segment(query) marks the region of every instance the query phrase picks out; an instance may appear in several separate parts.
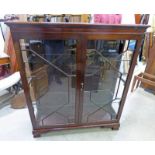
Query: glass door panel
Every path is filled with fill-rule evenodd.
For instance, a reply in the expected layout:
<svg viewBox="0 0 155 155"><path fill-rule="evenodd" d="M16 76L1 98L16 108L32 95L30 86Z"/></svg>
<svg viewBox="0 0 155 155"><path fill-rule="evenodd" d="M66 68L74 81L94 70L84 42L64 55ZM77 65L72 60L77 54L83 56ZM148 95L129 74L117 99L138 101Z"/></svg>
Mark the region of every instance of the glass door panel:
<svg viewBox="0 0 155 155"><path fill-rule="evenodd" d="M76 40L72 39L67 40L25 40L23 43L23 40L20 40L22 51L23 58L25 63L25 65L27 72L27 78L30 80L29 83L30 92L34 107L37 121L39 126L47 126L66 125L75 123L75 103L76 85L73 86L73 83L76 83Z"/></svg>
<svg viewBox="0 0 155 155"><path fill-rule="evenodd" d="M115 120L118 110L120 101L122 96L124 85L126 80L127 74L132 56L132 50L130 55L127 54L131 51L125 50L124 49L125 41L115 40L105 41L107 40L89 40L87 45L86 56L87 57L85 66L84 83L81 85L84 85L83 92L84 92L83 99L83 105L82 122L84 123L88 123L106 121ZM126 65L126 68L123 67Z"/></svg>

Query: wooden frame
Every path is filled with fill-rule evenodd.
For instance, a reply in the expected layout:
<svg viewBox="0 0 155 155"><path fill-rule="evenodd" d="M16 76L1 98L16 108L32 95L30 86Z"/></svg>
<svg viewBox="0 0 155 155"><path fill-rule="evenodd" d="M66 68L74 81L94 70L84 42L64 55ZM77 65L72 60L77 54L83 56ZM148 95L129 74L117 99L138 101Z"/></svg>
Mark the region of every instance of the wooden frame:
<svg viewBox="0 0 155 155"><path fill-rule="evenodd" d="M38 137L42 133L49 131L65 129L81 128L94 127L100 126L101 127L109 127L113 129L118 129L120 125L119 123L127 94L134 69L141 45L143 38L144 40L144 35L145 31L148 26L144 25L113 25L91 24L85 24L55 23L34 23L12 22L5 23L10 27L11 33L12 35L17 58L20 70L21 77L26 98L29 112L33 128L33 133L34 137ZM76 87L75 120L75 124L65 125L58 125L46 127L42 127L38 126L35 116L30 95L30 93L27 81L21 54L20 49L19 39L71 39L69 38L76 39L78 43L77 46L77 63L78 61L76 73L77 77ZM85 72L84 68L86 61L86 48L88 40L97 40L95 39L114 40L137 40L137 45L133 55L129 71L125 85L117 115L115 120L99 122L89 123L80 123L82 110L83 95L83 91L80 83L84 81L84 72Z"/></svg>
<svg viewBox="0 0 155 155"><path fill-rule="evenodd" d="M9 64L10 62L9 57L0 57L0 65Z"/></svg>
<svg viewBox="0 0 155 155"><path fill-rule="evenodd" d="M10 62L10 57L6 54L2 52L1 54L0 52L0 65L3 65L11 63Z"/></svg>
<svg viewBox="0 0 155 155"><path fill-rule="evenodd" d="M140 87L140 83L150 85L148 86L152 86L155 87L155 76L147 73L145 72L143 73L141 73L135 76L134 77L133 84L132 85L131 92L135 91L134 90L135 85L136 83L136 87L137 89L139 85Z"/></svg>

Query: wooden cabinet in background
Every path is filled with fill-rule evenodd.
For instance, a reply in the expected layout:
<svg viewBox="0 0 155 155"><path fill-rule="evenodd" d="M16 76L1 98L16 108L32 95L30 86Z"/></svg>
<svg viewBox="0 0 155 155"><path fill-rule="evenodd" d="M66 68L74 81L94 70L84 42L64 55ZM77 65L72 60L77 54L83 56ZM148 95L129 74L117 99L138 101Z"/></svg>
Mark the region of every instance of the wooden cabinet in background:
<svg viewBox="0 0 155 155"><path fill-rule="evenodd" d="M145 50L146 64L145 72L155 76L155 37L154 33L146 33L146 46ZM144 88L149 89L155 92L155 88L154 86L146 85L148 84L143 84L143 86ZM152 80L151 78L150 80Z"/></svg>

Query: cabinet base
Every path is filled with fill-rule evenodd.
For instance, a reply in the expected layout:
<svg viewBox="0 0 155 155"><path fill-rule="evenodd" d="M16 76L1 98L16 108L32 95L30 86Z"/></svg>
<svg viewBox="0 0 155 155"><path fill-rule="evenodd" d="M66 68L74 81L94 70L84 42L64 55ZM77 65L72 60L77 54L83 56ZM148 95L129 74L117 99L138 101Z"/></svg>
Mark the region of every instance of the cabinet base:
<svg viewBox="0 0 155 155"><path fill-rule="evenodd" d="M110 128L113 130L119 130L120 124L119 124L117 125L116 125ZM106 128L108 127L102 126L99 127L102 128Z"/></svg>
<svg viewBox="0 0 155 155"><path fill-rule="evenodd" d="M99 127L104 128L111 128L113 130L118 130L120 126L120 124L118 123L114 123L110 124L104 124L100 125L102 124L88 125L83 125L77 126L73 125L71 126L55 127L44 127L43 129L43 127L33 130L33 137L36 138L40 137L42 135L40 134L46 133L52 131L68 130L71 129L69 130L74 129L89 128Z"/></svg>

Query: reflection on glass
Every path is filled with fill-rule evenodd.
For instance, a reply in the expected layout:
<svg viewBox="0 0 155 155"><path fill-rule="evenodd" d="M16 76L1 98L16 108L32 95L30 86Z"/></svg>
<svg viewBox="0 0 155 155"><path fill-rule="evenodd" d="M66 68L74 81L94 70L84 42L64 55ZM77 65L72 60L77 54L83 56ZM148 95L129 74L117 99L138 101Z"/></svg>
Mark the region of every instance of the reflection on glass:
<svg viewBox="0 0 155 155"><path fill-rule="evenodd" d="M23 51L23 55L25 54L27 58L25 62L29 68L29 73L31 78L30 87L31 96L32 100L36 102L36 117L39 125L44 126L56 125L60 125L73 124L75 121L75 87L72 87L72 80L76 78L75 72L76 68L76 40L69 39L71 40L30 40L26 41L27 45Z"/></svg>
<svg viewBox="0 0 155 155"><path fill-rule="evenodd" d="M97 122L104 121L108 121L116 118L120 101L122 95L125 79L126 81L126 73L128 70L127 66L125 71L124 69L124 65L126 65L130 66L130 63L131 57L127 56L128 50L124 51L124 47L125 43L124 41L115 41L93 40L89 40L88 42L87 49L86 54L87 52L87 57L85 70L84 87L84 96L83 113L82 122L85 123Z"/></svg>

